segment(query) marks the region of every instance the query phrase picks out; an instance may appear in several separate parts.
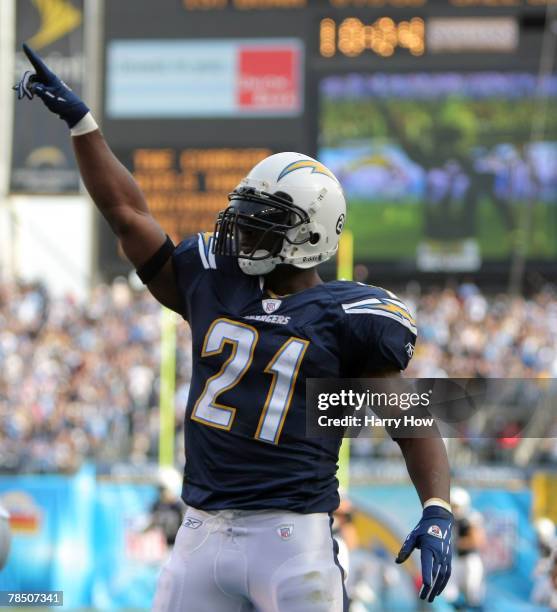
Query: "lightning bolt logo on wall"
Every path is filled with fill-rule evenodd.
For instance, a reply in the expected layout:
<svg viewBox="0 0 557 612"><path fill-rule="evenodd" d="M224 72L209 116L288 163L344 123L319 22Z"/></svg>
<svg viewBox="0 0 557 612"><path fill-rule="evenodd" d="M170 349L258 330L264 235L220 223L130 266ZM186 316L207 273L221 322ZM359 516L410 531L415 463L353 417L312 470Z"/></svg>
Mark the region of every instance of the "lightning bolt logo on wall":
<svg viewBox="0 0 557 612"><path fill-rule="evenodd" d="M13 533L20 535L33 535L39 532L42 524L42 511L37 503L29 493L22 491L8 491L0 496L0 502L10 515L10 526Z"/></svg>
<svg viewBox="0 0 557 612"><path fill-rule="evenodd" d="M57 40L81 25L82 21L82 12L71 4L70 0L32 0L32 4L36 7L40 17L40 24L39 29L27 43L37 51Z"/></svg>

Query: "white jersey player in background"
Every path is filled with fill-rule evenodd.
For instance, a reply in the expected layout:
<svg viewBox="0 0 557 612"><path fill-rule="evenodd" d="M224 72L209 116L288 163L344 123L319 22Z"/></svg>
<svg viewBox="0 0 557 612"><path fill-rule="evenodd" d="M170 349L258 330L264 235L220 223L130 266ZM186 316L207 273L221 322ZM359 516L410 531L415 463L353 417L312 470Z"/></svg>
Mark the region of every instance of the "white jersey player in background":
<svg viewBox="0 0 557 612"><path fill-rule="evenodd" d="M485 575L484 564L480 553L485 543L485 531L483 527L483 518L481 514L472 508L470 494L462 487L453 487L450 492L454 518L454 546L455 554L453 562L452 574L445 590L445 596L457 609L476 610L482 610L485 596Z"/></svg>

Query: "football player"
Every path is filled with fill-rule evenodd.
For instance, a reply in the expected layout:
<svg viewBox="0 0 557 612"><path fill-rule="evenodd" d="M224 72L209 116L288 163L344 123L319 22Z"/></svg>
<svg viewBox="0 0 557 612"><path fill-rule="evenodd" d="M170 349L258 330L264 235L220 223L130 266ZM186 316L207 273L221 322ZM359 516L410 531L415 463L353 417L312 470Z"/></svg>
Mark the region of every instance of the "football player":
<svg viewBox="0 0 557 612"><path fill-rule="evenodd" d="M455 533L454 541L455 557L456 557L451 578L448 583L446 591L446 597L456 609L477 610L482 610L485 597L485 570L480 551L486 546L486 534L483 526L484 520L481 514L472 507L470 494L465 488L455 486L451 488L450 495L454 518L453 529Z"/></svg>
<svg viewBox="0 0 557 612"><path fill-rule="evenodd" d="M188 508L171 556L162 571L154 603L157 611L223 612L256 610L264 612L341 612L348 607L331 527L331 514L339 504L336 473L340 440L309 439L305 435L305 382L307 378L382 376L398 376L408 363L416 337L415 322L403 303L387 290L350 282L321 282L316 266L335 254L345 219L345 199L337 179L326 167L306 155L291 153L274 154L257 165L229 196L229 205L218 216L214 233L199 233L174 246L151 214L137 183L111 152L86 105L27 46L23 48L35 71L25 73L15 88L20 99L38 97L69 126L80 171L89 194L110 225L141 279L159 302L181 314L192 328L193 370L186 416L186 462L182 494ZM420 597L431 602L443 589L450 574L452 514L449 503L449 467L442 439L397 439L423 506L422 518L402 546L396 562L403 562L415 548L421 549L423 584Z"/></svg>

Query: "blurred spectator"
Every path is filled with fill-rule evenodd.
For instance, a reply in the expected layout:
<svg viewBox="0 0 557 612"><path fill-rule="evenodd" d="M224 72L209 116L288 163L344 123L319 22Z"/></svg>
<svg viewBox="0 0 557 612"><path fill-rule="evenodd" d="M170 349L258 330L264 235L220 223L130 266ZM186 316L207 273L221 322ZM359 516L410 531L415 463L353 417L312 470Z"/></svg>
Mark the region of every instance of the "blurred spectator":
<svg viewBox="0 0 557 612"><path fill-rule="evenodd" d="M341 500L338 508L333 514L333 524L332 528L333 534L338 546L338 559L344 571L346 576L350 573L350 552L358 547L358 538L357 531L353 522L352 511L352 504L348 498L341 496Z"/></svg>
<svg viewBox="0 0 557 612"><path fill-rule="evenodd" d="M147 529L157 528L163 533L168 547L173 547L177 533L180 527L185 510L185 506L178 496L169 488L165 486L160 486L158 498L151 507L151 520Z"/></svg>

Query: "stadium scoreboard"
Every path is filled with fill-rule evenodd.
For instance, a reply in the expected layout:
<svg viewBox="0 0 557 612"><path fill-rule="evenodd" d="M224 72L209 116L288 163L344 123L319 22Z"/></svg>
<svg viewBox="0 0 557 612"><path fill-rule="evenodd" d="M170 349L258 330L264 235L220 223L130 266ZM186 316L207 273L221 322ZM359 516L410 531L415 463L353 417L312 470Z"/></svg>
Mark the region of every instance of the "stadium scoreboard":
<svg viewBox="0 0 557 612"><path fill-rule="evenodd" d="M252 165L272 152L289 149L323 157L336 129L329 113L333 98L328 98L336 77L344 79L342 88L352 87L350 76L408 75L412 73L469 73L475 71L510 71L537 73L548 6L556 0L254 0L122 0L104 3L103 112L103 129L113 149L138 180L156 217L175 240L197 231L212 229L217 211L227 206L226 196ZM101 267L112 275L126 269L105 226L101 223L100 242ZM378 258L374 252L357 252L357 256L372 261ZM348 125L345 140L351 140Z"/></svg>

